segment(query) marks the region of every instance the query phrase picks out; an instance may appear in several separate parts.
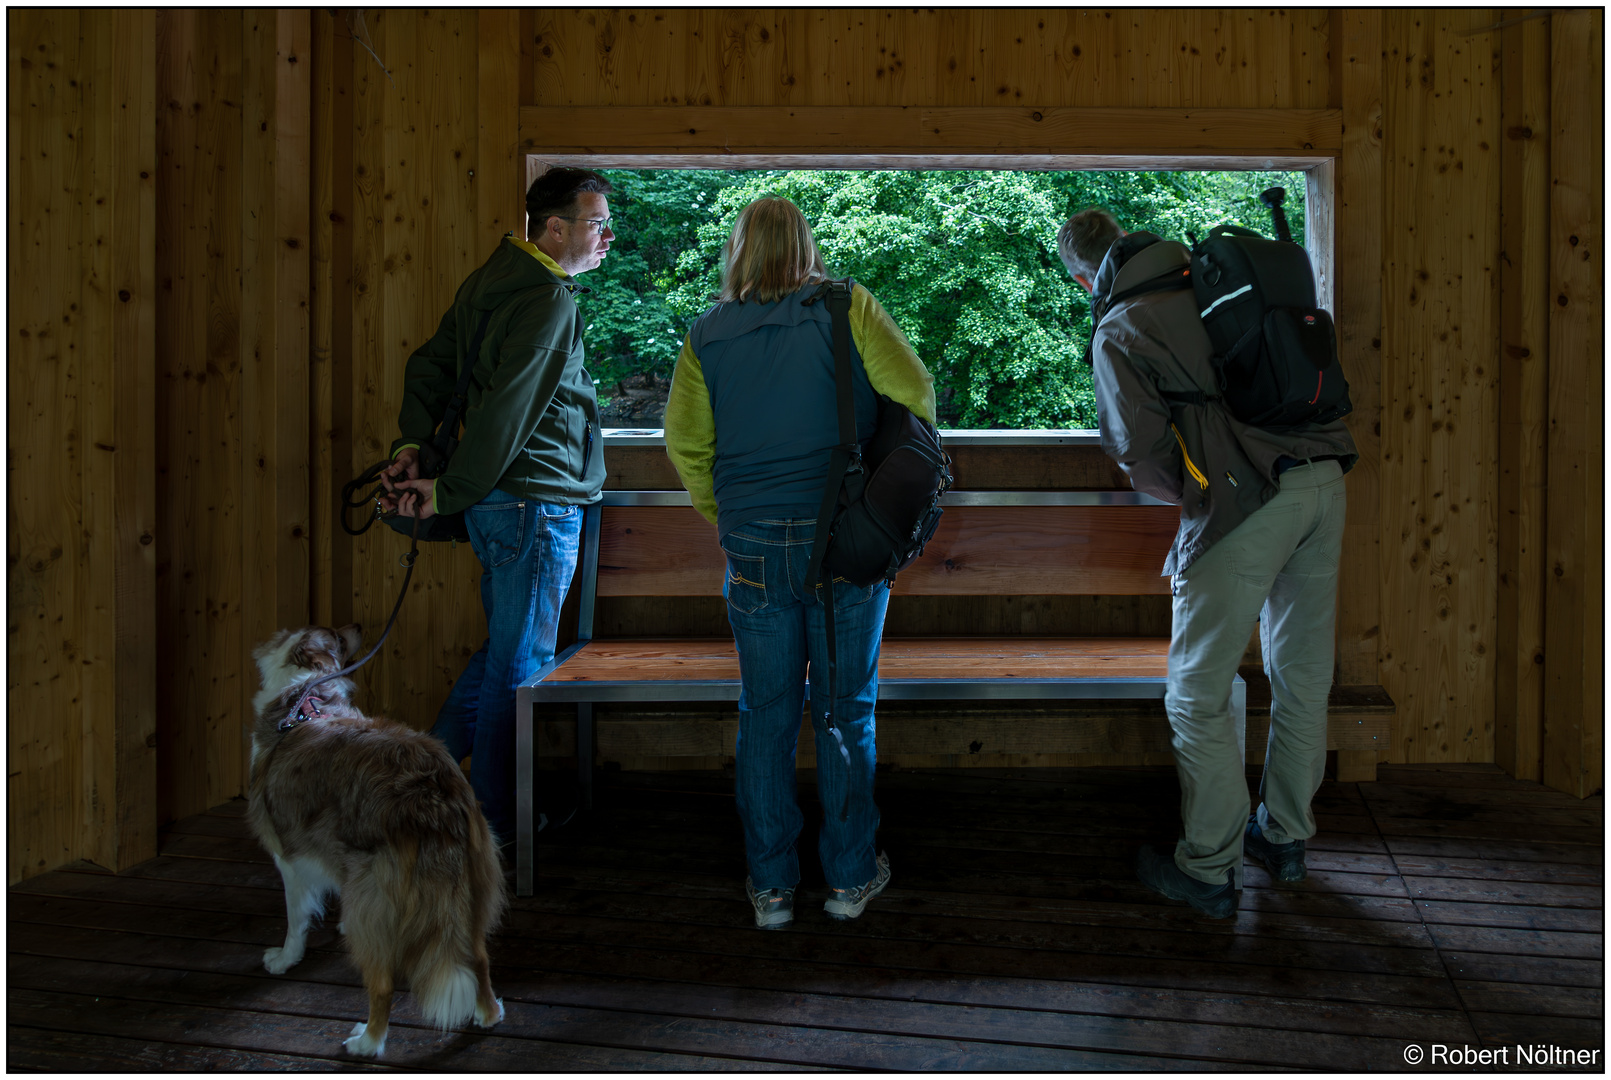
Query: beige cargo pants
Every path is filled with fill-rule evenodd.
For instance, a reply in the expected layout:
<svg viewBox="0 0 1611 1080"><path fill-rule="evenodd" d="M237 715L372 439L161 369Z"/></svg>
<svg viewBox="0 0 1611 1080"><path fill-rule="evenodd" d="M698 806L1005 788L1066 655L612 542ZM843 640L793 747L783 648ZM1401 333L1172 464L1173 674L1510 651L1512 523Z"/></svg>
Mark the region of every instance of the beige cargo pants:
<svg viewBox="0 0 1611 1080"><path fill-rule="evenodd" d="M1178 866L1191 877L1218 885L1231 873L1238 889L1242 887L1243 835L1250 808L1241 747L1229 707L1232 681L1256 621L1272 693L1271 726L1257 812L1262 832L1273 844L1312 837L1316 828L1310 805L1323 777L1326 750L1327 702L1333 676L1336 597L1345 508L1345 486L1340 465L1334 460L1294 466L1281 476L1279 493L1173 579L1173 624L1166 703L1182 794L1183 835L1174 854Z"/></svg>

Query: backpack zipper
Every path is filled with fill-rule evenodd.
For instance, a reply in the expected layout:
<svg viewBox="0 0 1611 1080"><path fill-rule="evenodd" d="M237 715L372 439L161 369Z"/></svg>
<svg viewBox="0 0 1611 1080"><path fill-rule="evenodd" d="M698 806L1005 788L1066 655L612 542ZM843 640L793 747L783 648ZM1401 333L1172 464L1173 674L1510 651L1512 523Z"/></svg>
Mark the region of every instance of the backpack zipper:
<svg viewBox="0 0 1611 1080"><path fill-rule="evenodd" d="M1180 446L1185 463L1189 473L1199 484L1202 490L1208 490L1209 484L1206 475L1201 472L1190 457L1182 436L1175 424L1169 425Z"/></svg>

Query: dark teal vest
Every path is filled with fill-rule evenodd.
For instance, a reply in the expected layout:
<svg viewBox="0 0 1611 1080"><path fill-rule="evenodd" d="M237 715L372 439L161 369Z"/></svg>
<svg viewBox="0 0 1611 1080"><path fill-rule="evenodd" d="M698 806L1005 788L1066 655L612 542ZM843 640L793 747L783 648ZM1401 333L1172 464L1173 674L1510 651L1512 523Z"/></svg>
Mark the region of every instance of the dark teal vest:
<svg viewBox="0 0 1611 1080"><path fill-rule="evenodd" d="M764 519L817 517L832 449L839 441L830 317L823 302L803 304L817 289L813 284L773 304L720 302L694 322L689 341L701 365L715 422L714 494L718 505L718 533L723 536L741 524ZM877 397L866 376L854 340L851 347L858 441L865 442L876 429Z"/></svg>

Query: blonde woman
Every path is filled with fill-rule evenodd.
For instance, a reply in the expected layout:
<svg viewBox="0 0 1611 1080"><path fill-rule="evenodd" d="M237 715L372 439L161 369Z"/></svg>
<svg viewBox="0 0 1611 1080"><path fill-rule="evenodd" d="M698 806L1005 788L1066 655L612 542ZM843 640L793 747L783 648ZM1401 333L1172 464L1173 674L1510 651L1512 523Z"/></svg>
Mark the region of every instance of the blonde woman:
<svg viewBox="0 0 1611 1080"><path fill-rule="evenodd" d="M810 227L796 205L784 198L761 198L741 211L723 253L723 280L718 302L693 324L678 359L666 412L666 449L697 509L716 525L727 560L725 595L742 673L735 795L744 829L749 876L745 884L758 928L777 929L792 923L794 893L801 877L795 844L803 823L795 793L795 757L808 670L827 671L823 602L805 578L832 449L839 441L830 317L824 303L808 303L828 276ZM888 599L887 582L861 589L836 579L836 732L824 725L826 678L810 680L820 803L827 808L822 825L818 852L829 891L824 911L833 919L855 919L890 880L889 861L874 848L879 816L873 797L878 650ZM932 379L895 323L867 290L855 284L850 315L857 436L864 443L875 431L878 394L886 395L931 422L936 418Z"/></svg>

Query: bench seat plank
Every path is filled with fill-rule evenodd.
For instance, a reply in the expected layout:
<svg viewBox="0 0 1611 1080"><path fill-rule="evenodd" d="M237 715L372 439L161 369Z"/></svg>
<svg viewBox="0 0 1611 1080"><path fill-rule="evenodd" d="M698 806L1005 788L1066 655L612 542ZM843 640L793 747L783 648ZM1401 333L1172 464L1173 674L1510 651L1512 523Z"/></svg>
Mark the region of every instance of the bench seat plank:
<svg viewBox="0 0 1611 1080"><path fill-rule="evenodd" d="M958 658L1053 657L1166 657L1169 639L1160 637L1045 637L1041 638L965 637L888 637L881 644L881 662L912 657ZM625 660L630 661L682 658L696 659L735 656L732 638L635 638L592 640L567 666L580 662Z"/></svg>
<svg viewBox="0 0 1611 1080"><path fill-rule="evenodd" d="M1167 677L1168 639L1142 638L1085 639L1081 638L944 638L910 639L894 638L883 641L878 665L881 691L912 682L952 685L990 680L1036 681L1093 680L1109 683L1120 681L1160 681ZM567 683L610 684L636 698L639 692L658 695L664 687L642 685L684 681L712 689L718 684L738 684L740 667L732 639L625 639L589 642L531 685L535 700L575 700L582 687L568 693L557 685Z"/></svg>

